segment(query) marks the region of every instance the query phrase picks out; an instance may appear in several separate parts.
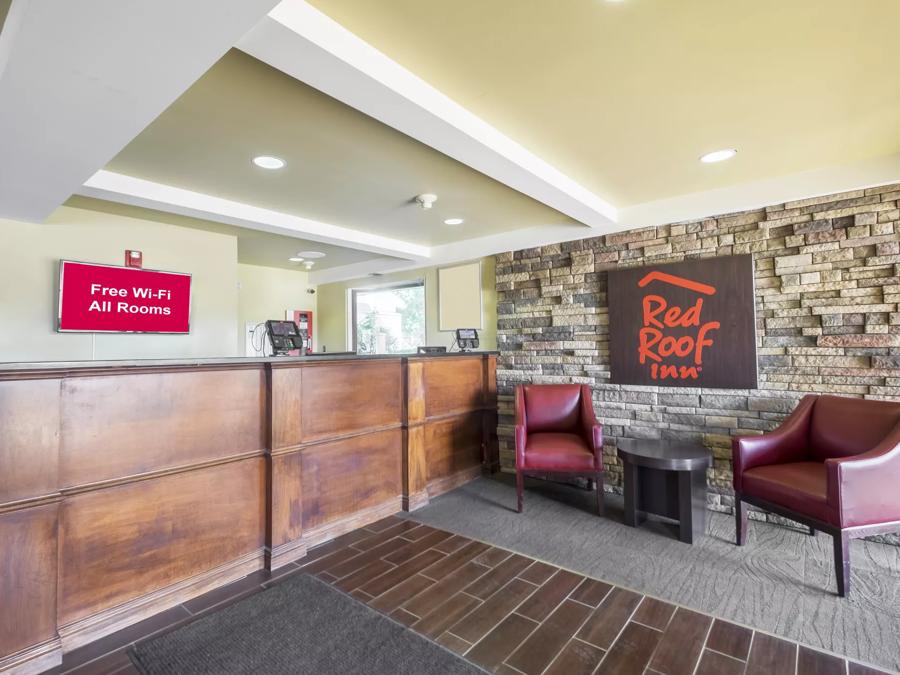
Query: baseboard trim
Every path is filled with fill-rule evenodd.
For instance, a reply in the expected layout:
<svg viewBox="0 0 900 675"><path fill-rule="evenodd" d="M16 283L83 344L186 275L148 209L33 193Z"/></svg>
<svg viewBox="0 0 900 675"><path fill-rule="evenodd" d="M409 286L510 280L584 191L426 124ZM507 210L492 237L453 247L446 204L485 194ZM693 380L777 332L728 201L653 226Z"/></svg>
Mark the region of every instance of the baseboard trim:
<svg viewBox="0 0 900 675"><path fill-rule="evenodd" d="M328 541L348 532L355 530L402 511L402 497L398 496L388 499L381 503L356 512L349 516L335 520L308 531L303 534L300 540L305 545L307 549Z"/></svg>
<svg viewBox="0 0 900 675"><path fill-rule="evenodd" d="M237 580L264 567L264 550L260 548L210 570L136 598L125 603L60 626L59 631L63 652L70 651L214 589Z"/></svg>
<svg viewBox="0 0 900 675"><path fill-rule="evenodd" d="M268 570L273 571L285 566L296 560L300 559L306 556L308 547L305 540L302 538L279 545L266 553L266 566Z"/></svg>
<svg viewBox="0 0 900 675"><path fill-rule="evenodd" d="M481 463L471 467L441 478L429 481L427 485L427 492L429 499L434 498L444 493L454 489L475 479L483 475L483 471Z"/></svg>
<svg viewBox="0 0 900 675"><path fill-rule="evenodd" d="M61 640L57 637L7 656L0 658L0 672L9 675L35 675L62 665L62 651Z"/></svg>
<svg viewBox="0 0 900 675"><path fill-rule="evenodd" d="M411 512L423 507L429 503L429 495L427 489L425 490L421 490L408 496L403 496L402 501L402 507L404 511Z"/></svg>

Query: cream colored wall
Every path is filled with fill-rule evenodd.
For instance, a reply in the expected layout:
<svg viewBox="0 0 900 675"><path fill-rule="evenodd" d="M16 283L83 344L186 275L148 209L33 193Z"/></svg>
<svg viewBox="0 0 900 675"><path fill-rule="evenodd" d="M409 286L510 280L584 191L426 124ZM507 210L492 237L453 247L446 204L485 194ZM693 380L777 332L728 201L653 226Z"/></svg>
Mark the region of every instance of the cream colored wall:
<svg viewBox="0 0 900 675"><path fill-rule="evenodd" d="M424 279L426 300L426 340L428 345L451 347L454 332L438 330L438 317L437 266L384 275L377 278L364 278L322 285L317 288L318 318L318 352L323 344L330 351L342 351L348 347L349 307L349 290L357 288L373 288L398 282ZM496 332L497 324L495 278L495 265L493 256L482 259L482 297L483 327L479 332L481 349L496 350Z"/></svg>
<svg viewBox="0 0 900 675"><path fill-rule="evenodd" d="M247 323L251 321L254 325L269 319L285 319L285 310L310 310L314 311L313 320L314 345L318 345L316 338L317 328L317 295L306 292L311 288L308 282L308 272L300 270L291 270L242 264L238 264L238 276L239 282L238 325L242 342Z"/></svg>
<svg viewBox="0 0 900 675"><path fill-rule="evenodd" d="M0 249L4 259L0 267L0 361L26 361L235 356L238 352L237 243L235 237L130 217L70 207L60 207L43 225L0 219ZM187 335L56 333L57 306L58 260L65 259L119 265L123 264L125 248L142 250L146 268L192 273L191 333Z"/></svg>

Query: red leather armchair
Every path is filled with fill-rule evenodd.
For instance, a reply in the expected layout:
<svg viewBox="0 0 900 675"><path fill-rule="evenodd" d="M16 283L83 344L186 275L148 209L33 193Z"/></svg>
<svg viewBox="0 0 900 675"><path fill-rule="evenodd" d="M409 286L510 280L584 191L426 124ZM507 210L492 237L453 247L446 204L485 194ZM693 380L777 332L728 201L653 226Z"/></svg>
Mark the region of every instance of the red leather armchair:
<svg viewBox="0 0 900 675"><path fill-rule="evenodd" d="M780 427L765 435L733 438L733 457L737 546L745 544L748 524L747 504L800 522L810 527L810 535L820 530L833 536L838 595L842 597L849 591L850 579L849 541L853 538L900 530L900 403L829 396L806 395Z"/></svg>
<svg viewBox="0 0 900 675"><path fill-rule="evenodd" d="M516 419L515 436L516 452L517 510L521 513L523 508L524 477L528 475L545 476L561 474L586 477L596 483L598 513L603 514L602 428L595 419L590 386L585 385L518 385L515 394Z"/></svg>

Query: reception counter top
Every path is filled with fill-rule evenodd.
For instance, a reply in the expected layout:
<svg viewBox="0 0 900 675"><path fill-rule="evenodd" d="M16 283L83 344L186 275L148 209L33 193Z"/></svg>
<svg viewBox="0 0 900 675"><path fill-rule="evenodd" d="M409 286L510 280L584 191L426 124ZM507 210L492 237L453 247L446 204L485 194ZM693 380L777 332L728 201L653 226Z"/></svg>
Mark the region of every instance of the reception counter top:
<svg viewBox="0 0 900 675"><path fill-rule="evenodd" d="M0 672L12 668L35 672L59 663L63 653L262 567L273 569L303 557L309 547L404 509L416 509L435 495L497 468L495 353L477 352L430 355L364 356L338 354L295 357L0 364L0 570Z"/></svg>
<svg viewBox="0 0 900 675"><path fill-rule="evenodd" d="M248 365L308 363L331 361L351 361L421 358L450 358L464 356L495 356L500 353L496 351L471 351L422 354L409 353L395 354L359 354L344 352L317 352L311 355L301 356L237 357L188 358L170 359L142 359L24 362L0 362L0 372L10 372L44 370L68 370L85 369L186 367L218 365L244 366Z"/></svg>

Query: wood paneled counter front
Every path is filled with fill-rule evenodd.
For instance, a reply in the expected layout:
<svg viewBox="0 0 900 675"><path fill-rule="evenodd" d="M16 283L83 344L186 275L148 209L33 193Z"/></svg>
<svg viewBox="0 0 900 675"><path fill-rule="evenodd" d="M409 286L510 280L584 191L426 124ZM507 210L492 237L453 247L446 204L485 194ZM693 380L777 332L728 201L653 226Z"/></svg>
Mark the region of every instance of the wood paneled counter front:
<svg viewBox="0 0 900 675"><path fill-rule="evenodd" d="M22 364L0 364L0 671L37 672L60 663L62 653L265 566L273 569L304 556L308 547L398 511L421 507L433 496L497 468L495 354L485 352L428 356L326 357Z"/></svg>

